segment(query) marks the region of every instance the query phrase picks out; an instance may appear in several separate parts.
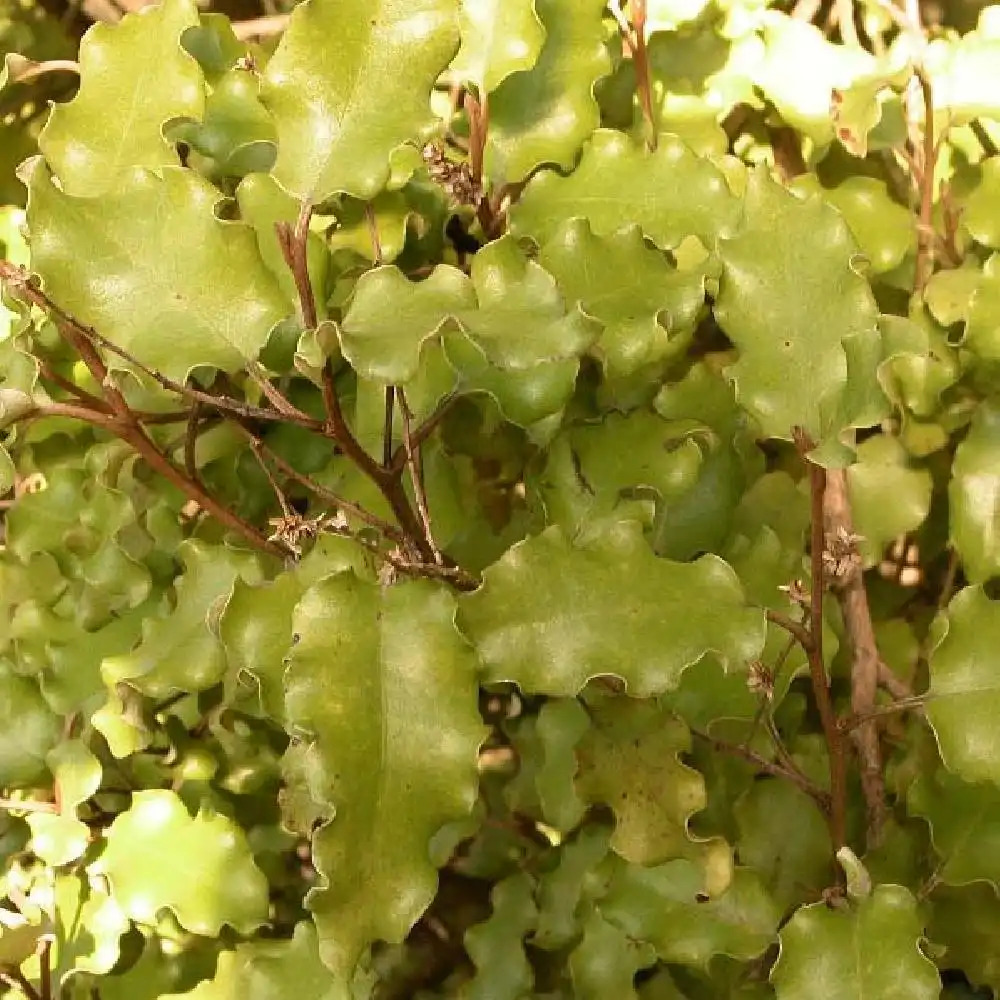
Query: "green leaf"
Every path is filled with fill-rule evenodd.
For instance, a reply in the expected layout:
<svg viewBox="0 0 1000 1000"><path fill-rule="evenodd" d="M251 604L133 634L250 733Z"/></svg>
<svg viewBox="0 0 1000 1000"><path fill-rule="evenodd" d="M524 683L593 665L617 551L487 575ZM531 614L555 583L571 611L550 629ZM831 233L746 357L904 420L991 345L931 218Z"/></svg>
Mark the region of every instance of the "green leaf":
<svg viewBox="0 0 1000 1000"><path fill-rule="evenodd" d="M581 302L583 309L605 325L594 351L600 357L608 378L622 378L650 365L670 359L686 347L685 333L692 329L704 302L704 278L700 273L674 270L662 254L646 246L637 226L603 238L594 235L586 219L570 219L557 230L541 249L538 262L554 277L567 303ZM602 281L594 282L594 274L602 275Z"/></svg>
<svg viewBox="0 0 1000 1000"><path fill-rule="evenodd" d="M595 132L584 147L578 166L567 177L552 171L541 172L529 182L511 212L511 231L518 236L531 236L540 246L548 243L565 220L580 217L588 219L593 233L600 237L609 236L635 224L661 249L673 249L689 236L697 236L706 247L713 247L718 236L732 234L739 220L739 205L718 168L709 159L697 156L677 137L663 134L653 153L618 131L602 129Z"/></svg>
<svg viewBox="0 0 1000 1000"><path fill-rule="evenodd" d="M829 1000L859 1000L864 997L906 1000L936 1000L942 986L933 964L919 950L922 925L913 896L903 886L878 885L870 897L841 909L832 909L822 902L801 907L781 931L781 951L771 976L779 1000L811 1000L820 994Z"/></svg>
<svg viewBox="0 0 1000 1000"><path fill-rule="evenodd" d="M575 748L590 726L590 716L576 699L554 699L546 702L539 710L535 733L541 748L542 760L538 763L534 778L535 787L545 820L561 831L569 831L578 825L586 808L577 794L573 779L577 768Z"/></svg>
<svg viewBox="0 0 1000 1000"><path fill-rule="evenodd" d="M0 767L0 786L4 787L29 785L45 775L47 755L60 739L62 724L48 709L35 682L13 673L9 662L0 658Z"/></svg>
<svg viewBox="0 0 1000 1000"><path fill-rule="evenodd" d="M381 191L390 175L390 158L401 145L426 141L434 127L430 106L430 90L459 47L457 0L309 0L295 9L290 23L263 74L262 100L273 116L278 132L278 157L273 172L277 181L296 197L318 203L341 191L366 200Z"/></svg>
<svg viewBox="0 0 1000 1000"><path fill-rule="evenodd" d="M518 874L496 884L491 893L492 913L489 919L470 928L465 935L465 948L478 971L468 985L465 995L471 1000L519 1000L532 989L534 976L524 951L523 937L534 928L536 914L531 882L525 874Z"/></svg>
<svg viewBox="0 0 1000 1000"><path fill-rule="evenodd" d="M430 838L446 823L467 816L475 799L477 748L484 735L477 708L477 682L474 655L454 629L454 599L447 588L423 580L401 583L385 589L346 571L317 583L307 591L294 614L295 643L289 654L286 676L286 708L291 731L307 739L323 770L323 793L337 807L334 821L314 834L313 859L326 884L311 893L307 902L316 920L323 960L343 984L348 984L363 950L374 940L401 942L434 896L437 875L427 856Z"/></svg>
<svg viewBox="0 0 1000 1000"><path fill-rule="evenodd" d="M57 876L55 882L53 924L55 938L53 978L56 983L65 984L76 974L104 975L110 971L120 958L120 940L130 926L128 919L114 900L98 887L90 883L79 874Z"/></svg>
<svg viewBox="0 0 1000 1000"><path fill-rule="evenodd" d="M862 536L858 546L865 568L871 568L880 562L886 546L899 536L914 531L921 526L929 514L933 484L929 471L912 461L897 438L883 433L864 441L857 449L857 462L849 467L847 477L855 530Z"/></svg>
<svg viewBox="0 0 1000 1000"><path fill-rule="evenodd" d="M907 255L916 250L916 232L910 211L890 197L887 186L884 182L871 177L851 176L835 187L823 188L814 174L805 174L793 184L792 189L805 194L818 194L842 214L874 274L884 274L900 266Z"/></svg>
<svg viewBox="0 0 1000 1000"><path fill-rule="evenodd" d="M877 308L869 285L853 268L858 248L841 216L816 197L800 201L761 171L752 173L747 191L745 224L737 236L721 241L720 253L725 268L715 310L719 323L741 352L738 361L727 369L741 403L759 423L764 435L789 440L794 427L801 426L815 441L835 449L839 435L847 428L872 425L886 414L886 402L877 383L874 364L881 359L877 323Z"/></svg>
<svg viewBox="0 0 1000 1000"><path fill-rule="evenodd" d="M763 614L746 606L738 581L726 563L709 555L690 565L655 558L648 548L635 521L599 524L572 544L560 529L552 528L511 548L501 560L486 570L480 590L461 598L459 624L477 647L488 681L512 680L528 692L573 697L591 677L610 673L624 679L632 696L641 697L676 687L684 670L712 651L736 671L757 655L764 641Z"/></svg>
<svg viewBox="0 0 1000 1000"><path fill-rule="evenodd" d="M620 928L632 939L651 942L662 961L705 969L714 955L730 955L742 961L748 961L762 954L773 942L779 919L777 908L763 888L757 875L748 869L736 869L730 888L716 899L704 899L702 873L688 860L676 860L652 869L623 863L617 870L607 894L599 903L604 918Z"/></svg>
<svg viewBox="0 0 1000 1000"><path fill-rule="evenodd" d="M574 996L584 1000L605 1000L609 997L621 998L621 1000L639 1000L634 985L634 977L639 970L656 964L656 953L648 943L635 941L595 911L585 925L582 940L569 956L568 962L574 987Z"/></svg>
<svg viewBox="0 0 1000 1000"><path fill-rule="evenodd" d="M161 617L148 619L144 624L142 640L136 649L126 654L106 658L102 665L102 676L109 687L123 681L152 697L163 698L178 690L193 692L205 690L221 680L226 670L225 652L216 634L217 620L239 577L253 583L259 578L260 566L256 556L247 552L208 544L194 539L183 542L180 553L185 570L176 583L177 603L173 610Z"/></svg>
<svg viewBox="0 0 1000 1000"><path fill-rule="evenodd" d="M805 895L819 894L830 882L832 875L829 834L826 822L813 800L790 783L779 779L756 780L733 806L740 833L736 846L740 861L758 871L778 906L785 912L797 905Z"/></svg>
<svg viewBox="0 0 1000 1000"><path fill-rule="evenodd" d="M504 237L489 244L473 258L471 280L458 270L441 264L423 281L411 282L395 267L381 267L368 272L360 279L341 328L341 343L345 355L361 376L391 383L407 382L416 375L422 345L452 322L458 325L493 365L521 370L541 362L563 360L582 354L598 335L599 325L576 308L567 311L551 276L538 265L524 257L512 238Z"/></svg>
<svg viewBox="0 0 1000 1000"><path fill-rule="evenodd" d="M1000 406L985 400L975 411L969 431L956 449L948 492L949 502L950 537L961 559L964 573L971 583L982 583L1000 573Z"/></svg>
<svg viewBox="0 0 1000 1000"><path fill-rule="evenodd" d="M935 852L940 860L935 870L935 880L948 885L962 885L981 880L989 881L994 887L1000 888L1000 789L991 784L970 784L940 768L936 773L920 773L907 792L907 812L927 820Z"/></svg>
<svg viewBox="0 0 1000 1000"><path fill-rule="evenodd" d="M149 366L181 382L197 366L214 366L232 373L257 356L273 326L289 312L286 300L261 261L252 230L241 223L219 221L214 212L220 192L192 171L167 167L160 175L137 169L121 177L115 190L100 199L70 197L57 190L43 165L36 161L30 170L28 219L33 268L41 275L48 293L59 305ZM171 219L166 231L162 220Z"/></svg>
<svg viewBox="0 0 1000 1000"><path fill-rule="evenodd" d="M489 128L485 152L485 172L496 184L520 182L541 164L554 164L562 168L570 168L582 143L599 124L599 109L592 92L596 81L610 70L610 61L604 46L603 0L534 0L546 38L533 68L512 74L489 96Z"/></svg>
<svg viewBox="0 0 1000 1000"><path fill-rule="evenodd" d="M939 964L961 970L974 985L991 987L995 991L1000 988L1000 956L994 944L1000 932L1000 902L993 887L981 883L958 888L936 890L933 895L927 931L928 938L936 945L944 946L945 952Z"/></svg>
<svg viewBox="0 0 1000 1000"><path fill-rule="evenodd" d="M729 865L730 849L722 841L698 841L688 830L689 819L708 804L701 774L680 762L680 754L690 752L690 734L686 725L652 703L614 699L592 709L592 727L585 732L576 750L579 767L575 783L582 798L589 802L608 804L616 816L616 827L610 845L622 857L637 864L656 865L682 856L696 861L710 856L713 864Z"/></svg>
<svg viewBox="0 0 1000 1000"><path fill-rule="evenodd" d="M979 165L980 174L976 185L965 198L961 221L974 239L985 246L995 249L1000 248L1000 223L997 218L1000 214L1000 156L994 156L983 160Z"/></svg>
<svg viewBox="0 0 1000 1000"><path fill-rule="evenodd" d="M967 782L991 781L1000 785L1000 732L995 723L1000 708L1000 682L993 667L994 652L1000 642L1000 603L990 600L980 586L961 589L934 623L931 635L933 643L929 660L930 682L926 714L936 734L942 758L947 768Z"/></svg>
<svg viewBox="0 0 1000 1000"><path fill-rule="evenodd" d="M215 161L215 167L223 176L241 176L255 171L265 173L273 166L276 155L276 134L273 122L259 100L259 82L254 72L239 67L230 71L216 81L206 102L203 121L184 121L171 127L168 133L173 140L185 142L198 153Z"/></svg>
<svg viewBox="0 0 1000 1000"><path fill-rule="evenodd" d="M491 92L513 73L531 70L537 60L547 35L536 13L534 0L462 0L460 11L461 46L451 65L451 71L460 80L474 84L481 95Z"/></svg>
<svg viewBox="0 0 1000 1000"><path fill-rule="evenodd" d="M238 944L234 950L221 952L215 975L188 992L162 995L161 1000L178 1000L182 997L192 1000L228 1000L237 996L243 1000L337 1000L344 995L332 981L331 972L320 962L316 928L310 921L300 921L295 926L291 940L255 940Z"/></svg>
<svg viewBox="0 0 1000 1000"><path fill-rule="evenodd" d="M128 14L118 25L96 24L88 31L80 46L81 89L69 104L55 106L38 143L66 195L93 198L115 192L132 177L134 168L159 168L180 163L175 148L164 138L163 127L170 119L182 117L201 118L204 104L204 80L197 62L180 46L181 34L199 24L197 8L190 0L169 0L141 14ZM189 250L195 243L184 239L184 247Z"/></svg>
<svg viewBox="0 0 1000 1000"><path fill-rule="evenodd" d="M268 882L256 865L242 830L228 818L203 811L192 818L175 792L162 789L147 789L134 792L131 807L117 816L107 831L105 852L88 870L108 877L114 900L131 919L152 925L162 909L169 908L183 927L199 935L217 936L225 923L248 935L266 921L268 913Z"/></svg>

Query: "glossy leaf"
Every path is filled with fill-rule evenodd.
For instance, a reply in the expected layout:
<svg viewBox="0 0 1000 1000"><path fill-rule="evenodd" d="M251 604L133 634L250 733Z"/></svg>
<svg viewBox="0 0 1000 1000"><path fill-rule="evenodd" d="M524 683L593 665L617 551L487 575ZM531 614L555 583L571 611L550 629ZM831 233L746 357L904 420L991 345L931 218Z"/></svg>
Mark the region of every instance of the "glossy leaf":
<svg viewBox="0 0 1000 1000"><path fill-rule="evenodd" d="M947 768L967 782L991 781L1000 785L1000 735L995 724L996 713L1000 710L1000 685L992 668L993 651L1000 640L1000 604L990 599L980 587L967 587L959 592L933 625L929 696L926 712L937 737L943 761Z"/></svg>
<svg viewBox="0 0 1000 1000"><path fill-rule="evenodd" d="M511 74L530 70L538 58L545 40L545 31L536 13L534 0L462 0L460 14L461 46L450 67L458 77L475 85L482 95L495 90Z"/></svg>
<svg viewBox="0 0 1000 1000"><path fill-rule="evenodd" d="M779 1000L805 1000L816 996L819 990L831 1000L854 1000L871 995L890 1000L937 1000L941 985L936 969L920 950L922 926L913 897L904 887L880 884L869 898L836 911L819 902L800 908L781 932L781 952L771 976Z"/></svg>
<svg viewBox="0 0 1000 1000"><path fill-rule="evenodd" d="M985 401L977 409L968 433L956 450L949 487L949 513L951 538L962 560L964 572L971 583L982 583L1000 573L1000 455L1000 407Z"/></svg>
<svg viewBox="0 0 1000 1000"><path fill-rule="evenodd" d="M318 927L322 959L346 987L365 948L374 940L401 941L434 896L437 875L427 856L429 840L445 823L468 815L476 794L476 750L483 734L477 711L475 657L454 629L454 599L444 587L423 581L402 583L385 590L346 571L319 582L307 591L293 617L296 641L290 652L286 677L286 708L290 730L308 741L321 762L323 789L337 809L334 821L317 832L313 841L313 862L326 881L307 900Z"/></svg>
<svg viewBox="0 0 1000 1000"><path fill-rule="evenodd" d="M623 677L631 694L639 697L675 688L683 672L709 653L716 653L736 671L757 654L763 642L762 614L745 606L737 579L721 560L708 556L692 564L673 563L653 557L634 522L603 523L573 543L556 527L516 546L485 572L483 587L461 600L459 624L476 646L490 681L513 680L525 690L563 696L574 696L591 677L607 674Z"/></svg>
<svg viewBox="0 0 1000 1000"><path fill-rule="evenodd" d="M254 862L243 832L228 818L202 811L192 819L174 791L148 788L134 793L131 806L116 818L106 832L106 849L89 871L108 877L114 900L131 919L150 925L163 908L170 908L182 926L198 934L215 936L226 923L245 935L251 933L267 919L267 881Z"/></svg>
<svg viewBox="0 0 1000 1000"><path fill-rule="evenodd" d="M595 82L611 68L604 45L602 19L604 4L599 0L535 0L535 8L545 32L540 54L530 69L510 74L489 97L490 122L485 153L485 172L496 182L515 183L527 177L538 166L549 163L568 169L582 144L599 123L599 113L593 90Z"/></svg>
<svg viewBox="0 0 1000 1000"><path fill-rule="evenodd" d="M232 373L257 356L273 326L287 314L286 300L260 260L252 230L241 223L221 222L214 213L220 192L189 170L165 167L161 175L135 169L122 178L116 190L100 200L68 197L54 186L43 164L35 162L30 172L28 222L31 233L32 266L42 277L47 291L61 306L148 365L181 382L193 367L209 365ZM173 220L170 230L164 230L159 220L167 216Z"/></svg>
<svg viewBox="0 0 1000 1000"><path fill-rule="evenodd" d="M318 203L341 191L365 200L380 192L389 177L391 156L402 145L427 139L433 126L429 97L436 79L455 53L459 43L457 0L381 0L374 4L360 0L311 0L297 9L265 71L261 97L278 127L278 156L273 175L282 186L297 197Z"/></svg>
<svg viewBox="0 0 1000 1000"><path fill-rule="evenodd" d="M696 236L709 248L718 236L732 233L738 221L739 206L722 173L707 159L695 155L679 138L664 134L652 154L619 132L603 129L596 131L585 146L576 169L566 177L548 170L531 179L511 213L511 228L515 235L531 236L539 245L547 244L563 221L577 216L587 219L595 236L609 236L632 225L638 225L645 235L664 250L678 246L686 236Z"/></svg>
<svg viewBox="0 0 1000 1000"><path fill-rule="evenodd" d="M793 427L802 427L816 442L827 442L836 455L838 437L844 429L876 423L887 410L871 364L880 358L876 305L869 285L852 267L857 246L840 216L816 198L802 201L784 191L762 172L755 172L748 183L745 225L737 236L722 241L723 279L715 310L717 320L741 352L738 361L727 369L741 404L756 418L766 436L790 439ZM800 263L795 269L788 266L792 259Z"/></svg>
<svg viewBox="0 0 1000 1000"><path fill-rule="evenodd" d="M117 191L119 185L129 180L135 167L156 168L179 164L176 149L164 138L163 127L171 119L185 116L200 119L204 105L204 80L198 64L181 46L181 34L198 24L198 11L192 0L167 0L160 6L127 16L118 24L95 24L88 32L80 47L81 88L72 102L56 106L39 140L41 150L67 195L92 198Z"/></svg>
<svg viewBox="0 0 1000 1000"><path fill-rule="evenodd" d="M361 279L342 325L341 340L345 355L363 376L391 383L407 382L416 375L422 344L448 325L455 324L479 347L490 362L502 368L525 369L542 362L568 359L583 352L597 337L599 325L578 309L566 308L551 276L535 263L525 259L512 239L502 238L476 255L470 280L454 268L439 265L427 279L418 283L408 281L396 267L376 268Z"/></svg>

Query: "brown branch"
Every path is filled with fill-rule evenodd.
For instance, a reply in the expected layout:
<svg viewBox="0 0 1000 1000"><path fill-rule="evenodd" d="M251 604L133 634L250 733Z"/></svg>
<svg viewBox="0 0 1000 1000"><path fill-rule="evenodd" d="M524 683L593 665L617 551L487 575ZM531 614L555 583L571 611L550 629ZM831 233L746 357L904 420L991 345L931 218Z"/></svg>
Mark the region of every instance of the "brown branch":
<svg viewBox="0 0 1000 1000"><path fill-rule="evenodd" d="M653 104L653 93L646 38L647 7L646 0L630 0L629 4L632 35L629 41L632 47L632 59L635 69L637 89L640 103L648 129L647 144L650 150L656 150L658 142L658 132Z"/></svg>
<svg viewBox="0 0 1000 1000"><path fill-rule="evenodd" d="M830 581L840 606L851 662L851 707L854 718L866 719L876 710L880 657L877 646L860 560L856 558L846 560L843 575ZM868 813L867 837L869 849L878 846L887 814L878 727L872 718L852 729L851 733L859 759L862 786ZM855 539L846 472L843 468L828 471L823 508L823 523L827 544L834 545L836 539Z"/></svg>
<svg viewBox="0 0 1000 1000"><path fill-rule="evenodd" d="M435 565L443 565L443 559L433 537L418 450L413 444L411 431L412 413L408 405L402 386L397 386L397 396L403 423L403 441L418 513L426 543L432 554Z"/></svg>
<svg viewBox="0 0 1000 1000"><path fill-rule="evenodd" d="M829 816L830 833L835 852L846 843L846 804L847 800L846 757L843 737L834 710L823 655L823 626L824 552L825 546L823 513L826 476L824 469L807 458L814 444L803 430L796 428L794 435L796 445L808 468L811 504L810 550L811 584L809 615L810 644L806 651L812 688L828 749L830 775L831 805Z"/></svg>
<svg viewBox="0 0 1000 1000"><path fill-rule="evenodd" d="M392 466L393 452L392 444L395 397L395 391L393 385L387 385L384 391L383 449L383 466L388 469Z"/></svg>
<svg viewBox="0 0 1000 1000"><path fill-rule="evenodd" d="M23 992L27 1000L43 1000L40 994L19 969L11 965L0 966L0 978L11 986ZM43 999L52 1000L49 996Z"/></svg>
<svg viewBox="0 0 1000 1000"><path fill-rule="evenodd" d="M184 454L185 470L189 478L193 481L199 481L196 460L196 450L200 420L200 404L196 402L192 407L187 424L184 445Z"/></svg>
<svg viewBox="0 0 1000 1000"><path fill-rule="evenodd" d="M933 209L934 177L937 152L934 135L934 115L933 94L929 78L923 68L918 66L915 72L921 88L924 106L923 149L920 180L920 194L915 272L915 289L919 294L923 291L933 271L935 242L932 213Z"/></svg>
<svg viewBox="0 0 1000 1000"><path fill-rule="evenodd" d="M411 446L418 449L440 424L458 398L458 395L453 393L443 399L433 413L418 427L414 430L411 436ZM398 474L405 467L406 459L406 450L405 445L400 445L393 455L389 468L394 474Z"/></svg>
<svg viewBox="0 0 1000 1000"><path fill-rule="evenodd" d="M791 770L781 764L769 761L749 748L720 740L696 729L691 729L692 735L708 744L714 749L736 756L750 763L763 773L782 778L789 781L812 798L828 816L831 810L831 796L816 785L798 769Z"/></svg>
<svg viewBox="0 0 1000 1000"><path fill-rule="evenodd" d="M47 934L42 940L39 954L40 976L40 992L43 1000L56 1000L52 988L52 936Z"/></svg>

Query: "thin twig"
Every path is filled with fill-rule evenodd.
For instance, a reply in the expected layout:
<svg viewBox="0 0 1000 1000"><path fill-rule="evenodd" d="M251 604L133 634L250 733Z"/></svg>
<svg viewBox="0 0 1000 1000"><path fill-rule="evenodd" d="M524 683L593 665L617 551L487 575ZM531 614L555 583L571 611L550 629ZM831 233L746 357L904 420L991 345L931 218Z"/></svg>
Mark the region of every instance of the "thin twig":
<svg viewBox="0 0 1000 1000"><path fill-rule="evenodd" d="M635 69L637 90L647 127L647 145L650 150L656 150L658 143L657 127L653 104L653 92L646 40L646 31L647 11L646 0L630 0L629 5L631 15L633 55L632 57Z"/></svg>
<svg viewBox="0 0 1000 1000"><path fill-rule="evenodd" d="M190 412L185 435L184 448L184 454L185 470L188 476L194 481L199 481L196 458L196 449L199 430L201 412L199 403L195 401Z"/></svg>
<svg viewBox="0 0 1000 1000"><path fill-rule="evenodd" d="M426 542L432 554L435 564L443 565L443 558L434 540L430 520L420 461L419 451L414 447L411 433L412 413L408 405L402 386L397 386L397 394L403 425L403 440L418 513Z"/></svg>
<svg viewBox="0 0 1000 1000"><path fill-rule="evenodd" d="M880 657L877 646L860 559L848 559L844 575L831 582L840 606L851 660L851 705L854 718L865 719L876 710ZM880 841L887 814L878 727L873 720L860 723L851 733L859 758L862 788L868 811L867 845L873 849ZM855 539L846 472L842 469L828 470L823 509L823 523L827 539Z"/></svg>
<svg viewBox="0 0 1000 1000"><path fill-rule="evenodd" d="M915 72L920 85L924 104L923 149L920 182L920 195L915 272L915 289L919 294L923 291L933 271L935 236L933 226L933 202L935 165L937 150L934 137L934 114L933 95L930 80L924 69L918 66Z"/></svg>
<svg viewBox="0 0 1000 1000"><path fill-rule="evenodd" d="M1000 149L992 139L979 119L973 119L970 125L972 131L987 157L992 157L1000 154Z"/></svg>
<svg viewBox="0 0 1000 1000"><path fill-rule="evenodd" d="M40 974L40 992L43 1000L55 1000L52 988L52 968L51 955L53 939L51 934L46 934L42 940L39 956Z"/></svg>
<svg viewBox="0 0 1000 1000"><path fill-rule="evenodd" d="M395 393L394 386L388 384L384 391L383 449L383 466L388 469L392 466L393 450L393 422L395 403Z"/></svg>
<svg viewBox="0 0 1000 1000"><path fill-rule="evenodd" d="M28 813L58 813L58 806L53 802L37 800L19 800L7 798L0 798L0 810L11 811L18 811Z"/></svg>
<svg viewBox="0 0 1000 1000"><path fill-rule="evenodd" d="M23 62L19 60L15 65L10 77L10 83L22 83L49 73L58 72L66 72L79 76L80 70L79 64L73 60L55 59L38 62L21 57Z"/></svg>
<svg viewBox="0 0 1000 1000"><path fill-rule="evenodd" d="M853 715L842 721L841 726L846 733L855 730L860 726L867 724L884 717L908 711L921 711L929 699L928 695L917 695L909 698L896 700L890 704L877 707L862 715Z"/></svg>
<svg viewBox="0 0 1000 1000"><path fill-rule="evenodd" d="M814 799L825 813L829 813L831 805L830 795L816 785L798 769L790 770L781 764L770 761L748 748L720 740L696 729L691 729L692 735L702 740L715 749L741 758L757 767L761 772L786 779Z"/></svg>
<svg viewBox="0 0 1000 1000"><path fill-rule="evenodd" d="M40 994L19 969L11 965L0 966L0 979L23 992L27 1000L43 1000ZM43 999L46 1000L53 1000L50 996Z"/></svg>
<svg viewBox="0 0 1000 1000"><path fill-rule="evenodd" d="M846 757L843 738L832 703L823 655L824 528L823 505L826 480L825 470L807 458L814 444L803 430L796 428L794 435L796 445L808 468L811 504L810 556L811 574L811 586L809 616L809 646L805 650L809 664L811 683L827 746L829 758L831 797L829 816L831 838L835 852L846 843Z"/></svg>
<svg viewBox="0 0 1000 1000"><path fill-rule="evenodd" d="M433 413L418 427L411 434L411 446L418 449L439 425L459 397L457 393L452 393L443 399ZM397 474L404 468L407 459L405 444L401 444L394 453L389 467L392 472Z"/></svg>

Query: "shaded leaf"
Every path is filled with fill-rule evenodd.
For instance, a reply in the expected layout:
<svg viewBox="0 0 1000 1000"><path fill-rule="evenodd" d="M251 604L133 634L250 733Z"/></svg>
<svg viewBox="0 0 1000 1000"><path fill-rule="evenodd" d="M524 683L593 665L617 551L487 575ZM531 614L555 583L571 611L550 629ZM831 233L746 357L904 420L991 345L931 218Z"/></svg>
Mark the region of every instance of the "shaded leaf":
<svg viewBox="0 0 1000 1000"><path fill-rule="evenodd" d="M582 940L569 956L568 962L574 986L574 995L582 1000L603 1000L611 996L625 1000L639 1000L634 985L634 977L639 970L655 964L657 955L650 944L634 940L595 911L585 925Z"/></svg>
<svg viewBox="0 0 1000 1000"><path fill-rule="evenodd" d="M990 600L981 587L967 587L959 592L935 621L931 632L932 648L929 659L930 683L926 714L936 734L944 765L967 782L991 781L1000 785L1000 732L995 724L1000 708L1000 681L993 666L995 650L1000 642L1000 603Z"/></svg>
<svg viewBox="0 0 1000 1000"><path fill-rule="evenodd" d="M971 583L982 583L1000 573L1000 406L985 400L976 410L968 433L955 450L949 487L949 506L950 536L961 559L964 573Z"/></svg>

